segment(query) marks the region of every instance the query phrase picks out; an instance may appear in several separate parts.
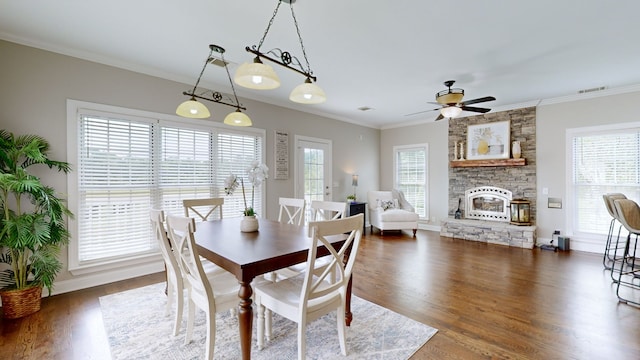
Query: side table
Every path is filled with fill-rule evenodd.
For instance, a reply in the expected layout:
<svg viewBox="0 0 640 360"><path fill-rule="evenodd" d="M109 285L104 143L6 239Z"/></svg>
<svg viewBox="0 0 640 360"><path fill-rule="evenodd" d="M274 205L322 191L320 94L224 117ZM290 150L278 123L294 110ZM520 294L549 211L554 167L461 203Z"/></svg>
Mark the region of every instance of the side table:
<svg viewBox="0 0 640 360"><path fill-rule="evenodd" d="M347 208L348 216L354 216L352 215L363 214L365 218L365 219L363 227L363 234L365 233L366 227L366 202L349 202Z"/></svg>

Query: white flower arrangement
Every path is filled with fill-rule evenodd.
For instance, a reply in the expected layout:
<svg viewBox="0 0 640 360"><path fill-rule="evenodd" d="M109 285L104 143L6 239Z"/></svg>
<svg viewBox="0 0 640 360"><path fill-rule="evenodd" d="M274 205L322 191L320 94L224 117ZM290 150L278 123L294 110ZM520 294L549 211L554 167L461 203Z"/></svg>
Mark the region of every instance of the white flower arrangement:
<svg viewBox="0 0 640 360"><path fill-rule="evenodd" d="M256 159L246 171L248 180L252 184L251 201L251 206L248 206L246 198L246 194L243 179L234 174L230 174L225 181L225 193L228 195L232 195L237 188L241 185L245 210L242 212L246 216L255 216L254 203L255 188L260 186L268 177L268 172L269 168L264 164L260 164Z"/></svg>

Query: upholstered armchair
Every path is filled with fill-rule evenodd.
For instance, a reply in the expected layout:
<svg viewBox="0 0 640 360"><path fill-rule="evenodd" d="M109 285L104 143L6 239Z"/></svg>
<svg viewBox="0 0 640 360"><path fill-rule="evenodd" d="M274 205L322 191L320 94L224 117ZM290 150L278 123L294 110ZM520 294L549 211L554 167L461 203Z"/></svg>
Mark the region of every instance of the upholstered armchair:
<svg viewBox="0 0 640 360"><path fill-rule="evenodd" d="M368 191L369 218L372 232L374 227L378 228L382 236L385 230L402 230L409 229L413 230L413 236L415 237L417 229L419 216L411 204L406 201L401 191L395 190L391 191Z"/></svg>

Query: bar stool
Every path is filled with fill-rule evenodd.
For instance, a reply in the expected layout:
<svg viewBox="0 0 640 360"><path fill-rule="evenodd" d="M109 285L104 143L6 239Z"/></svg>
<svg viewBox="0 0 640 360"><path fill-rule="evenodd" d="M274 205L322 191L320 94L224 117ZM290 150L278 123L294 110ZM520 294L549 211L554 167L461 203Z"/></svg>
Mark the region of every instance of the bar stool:
<svg viewBox="0 0 640 360"><path fill-rule="evenodd" d="M613 262L612 251L615 253L619 250L617 246L613 246L613 235L617 218L618 217L616 211L614 204L614 201L620 199L628 199L625 195L621 193L610 193L603 195L603 199L607 210L612 218L611 220L606 242L603 258L603 265L606 270L611 270L609 263ZM620 223L618 230L618 239L616 240L616 244L620 243L618 242L622 226Z"/></svg>
<svg viewBox="0 0 640 360"><path fill-rule="evenodd" d="M638 237L640 234L640 206L632 200L626 199L620 199L613 201L619 220L628 232L626 243L626 250L623 256L618 259L614 254L614 260L612 264L612 274L617 271L618 275L616 294L619 301L640 306L640 301L623 297L620 292L620 286L624 285L634 290L640 290L640 269L635 266ZM616 271L616 267L619 262L621 268ZM631 245L632 235L634 238L633 245Z"/></svg>

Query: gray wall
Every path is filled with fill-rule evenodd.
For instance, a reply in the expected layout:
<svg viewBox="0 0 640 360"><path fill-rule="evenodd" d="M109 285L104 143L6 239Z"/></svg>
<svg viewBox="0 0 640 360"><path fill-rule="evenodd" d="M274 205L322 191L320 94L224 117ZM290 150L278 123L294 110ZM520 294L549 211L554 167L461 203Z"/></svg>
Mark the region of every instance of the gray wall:
<svg viewBox="0 0 640 360"><path fill-rule="evenodd" d="M446 218L449 198L448 160L448 121L439 121L426 124L382 130L380 146L380 178L381 190L391 190L393 186L393 146L427 143L428 147L428 205L429 220L425 223L431 227L439 226L440 220Z"/></svg>
<svg viewBox="0 0 640 360"><path fill-rule="evenodd" d="M188 89L194 84L183 84L8 42L0 40L0 127L16 134L37 134L46 137L51 143L51 158L67 161L66 100L72 99L173 115L178 104L186 99L181 92ZM358 196L363 199L367 189L378 189L380 130L374 129L245 99L241 99L254 123L254 127L266 129L266 160L269 167L274 168L274 130L289 132L290 175L288 180L274 180L272 170L266 185L267 201L267 218L277 218L277 198L294 196L293 158L293 140L295 135L329 139L333 141L333 166L334 200L344 201L347 195L353 192L351 185L351 175L355 170L359 175ZM103 280L94 278L88 281L63 270L58 278L57 289L61 292L92 285ZM70 193L76 189L67 189L66 175L46 172L45 182L64 193ZM202 120L221 122L223 118L233 108L211 103L206 103L213 115L212 119ZM114 281L125 275L102 276ZM66 263L67 257L66 250L62 255Z"/></svg>
<svg viewBox="0 0 640 360"><path fill-rule="evenodd" d="M538 234L539 238L550 238L553 230L560 229L562 233L567 233L569 223L567 197L567 181L571 180L567 175L568 168L572 165L566 163L566 129L634 122L640 122L640 89L635 88L636 91L595 98L580 100L542 103L537 110L537 148L538 164L537 168L538 184ZM582 239L571 237L571 248L595 252L602 252L604 248L604 239ZM563 204L562 209L550 209L546 206L548 197L562 198ZM548 195L544 195L542 191L544 187L548 188ZM568 233L570 237L574 234Z"/></svg>

